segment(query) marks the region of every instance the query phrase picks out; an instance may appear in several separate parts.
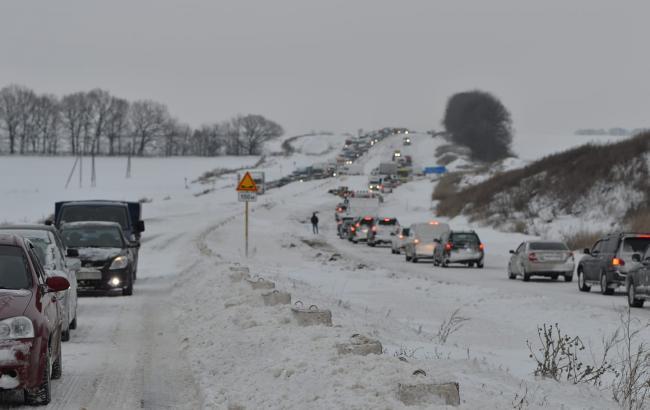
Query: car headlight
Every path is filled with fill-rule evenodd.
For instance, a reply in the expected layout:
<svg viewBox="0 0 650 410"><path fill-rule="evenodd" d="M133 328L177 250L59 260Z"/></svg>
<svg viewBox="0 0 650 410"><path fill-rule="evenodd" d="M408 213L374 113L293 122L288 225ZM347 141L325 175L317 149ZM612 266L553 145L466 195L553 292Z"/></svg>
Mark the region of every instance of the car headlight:
<svg viewBox="0 0 650 410"><path fill-rule="evenodd" d="M109 268L109 269L113 270L114 269L123 269L127 267L128 265L128 258L125 256L117 256L113 261Z"/></svg>
<svg viewBox="0 0 650 410"><path fill-rule="evenodd" d="M34 338L34 329L32 321L28 318L23 316L18 316L0 321L0 339L3 340L11 339L30 338Z"/></svg>

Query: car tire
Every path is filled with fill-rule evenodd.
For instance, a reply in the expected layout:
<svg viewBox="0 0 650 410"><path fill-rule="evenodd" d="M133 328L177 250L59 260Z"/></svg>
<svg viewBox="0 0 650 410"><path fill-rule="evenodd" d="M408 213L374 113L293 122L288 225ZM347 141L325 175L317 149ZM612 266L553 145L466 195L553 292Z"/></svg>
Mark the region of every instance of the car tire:
<svg viewBox="0 0 650 410"><path fill-rule="evenodd" d="M474 263L472 262L468 262L467 264L468 268L472 268L474 267Z"/></svg>
<svg viewBox="0 0 650 410"><path fill-rule="evenodd" d="M510 267L508 267L507 270L508 279L513 280L517 279L516 278L516 274L512 273L510 269Z"/></svg>
<svg viewBox="0 0 650 410"><path fill-rule="evenodd" d="M31 389L25 389L24 394L24 398L25 404L36 406L49 404L51 400L51 353L48 347L46 359L41 382L38 387Z"/></svg>
<svg viewBox="0 0 650 410"><path fill-rule="evenodd" d="M399 249L395 250L395 254L398 255L402 254L401 253L401 251L402 250Z"/></svg>
<svg viewBox="0 0 650 410"><path fill-rule="evenodd" d="M418 263L418 258L415 256L414 256L411 258L411 262L414 263Z"/></svg>
<svg viewBox="0 0 650 410"><path fill-rule="evenodd" d="M558 279L559 275L558 274L554 274L550 276L551 281L556 281Z"/></svg>
<svg viewBox="0 0 650 410"><path fill-rule="evenodd" d="M73 320L70 322L69 329L75 330L77 327L77 316L75 311L75 316Z"/></svg>
<svg viewBox="0 0 650 410"><path fill-rule="evenodd" d="M568 273L564 275L564 281L567 282L572 282L573 278L573 273Z"/></svg>
<svg viewBox="0 0 650 410"><path fill-rule="evenodd" d="M411 258L409 257L407 252L405 252L405 260L406 262L410 262L411 260Z"/></svg>
<svg viewBox="0 0 650 410"><path fill-rule="evenodd" d="M640 308L642 308L644 304L644 300L642 299L636 299L635 296L635 288L633 283L629 283L627 287L628 303L629 307Z"/></svg>
<svg viewBox="0 0 650 410"><path fill-rule="evenodd" d="M368 241L367 244L369 247L375 247L375 243L373 242Z"/></svg>
<svg viewBox="0 0 650 410"><path fill-rule="evenodd" d="M128 283L126 287L123 288L122 293L123 296L131 296L133 293L133 277L131 276Z"/></svg>
<svg viewBox="0 0 650 410"><path fill-rule="evenodd" d="M600 282L601 290L601 294L606 295L612 295L614 292L614 290L609 288L608 287L606 274L602 273L601 274Z"/></svg>
<svg viewBox="0 0 650 410"><path fill-rule="evenodd" d="M60 379L62 375L62 352L61 354L62 348L60 344L59 346L59 351L56 358L52 364L51 375L51 380Z"/></svg>
<svg viewBox="0 0 650 410"><path fill-rule="evenodd" d="M449 266L449 262L445 259L443 259L440 264L440 266L444 268L448 268Z"/></svg>
<svg viewBox="0 0 650 410"><path fill-rule="evenodd" d="M578 268L578 286L580 291L585 292L589 292L592 288L586 284L586 282L582 268Z"/></svg>
<svg viewBox="0 0 650 410"><path fill-rule="evenodd" d="M523 273L523 281L526 282L530 281L531 275L532 274L528 273L524 268Z"/></svg>
<svg viewBox="0 0 650 410"><path fill-rule="evenodd" d="M70 340L70 331L69 329L67 330L62 330L61 335L61 340L62 342L66 342Z"/></svg>
<svg viewBox="0 0 650 410"><path fill-rule="evenodd" d="M485 266L484 265L483 261L478 262L476 264L477 268L481 269Z"/></svg>

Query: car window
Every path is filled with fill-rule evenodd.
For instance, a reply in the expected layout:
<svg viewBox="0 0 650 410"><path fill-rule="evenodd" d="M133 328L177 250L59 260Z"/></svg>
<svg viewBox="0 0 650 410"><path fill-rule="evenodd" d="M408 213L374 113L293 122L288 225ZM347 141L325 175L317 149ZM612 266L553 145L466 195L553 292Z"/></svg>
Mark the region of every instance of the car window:
<svg viewBox="0 0 650 410"><path fill-rule="evenodd" d="M612 254L617 252L619 245L619 238L615 237L611 237L604 241L603 240L602 252L610 253Z"/></svg>
<svg viewBox="0 0 650 410"><path fill-rule="evenodd" d="M642 254L646 250L650 244L650 237L629 237L624 239L622 243L621 252L624 254L630 255L636 253Z"/></svg>
<svg viewBox="0 0 650 410"><path fill-rule="evenodd" d="M383 218L385 219L380 219L378 222L379 225L389 226L393 226L397 224L397 220L394 218Z"/></svg>
<svg viewBox="0 0 650 410"><path fill-rule="evenodd" d="M69 205L63 207L60 218L61 223L70 222L92 221L117 222L124 229L129 229L127 209L125 207L111 206L90 206L86 205L74 206Z"/></svg>
<svg viewBox="0 0 650 410"><path fill-rule="evenodd" d="M453 233L451 236L451 242L458 246L471 245L479 245L479 240L477 235L473 233Z"/></svg>
<svg viewBox="0 0 650 410"><path fill-rule="evenodd" d="M0 288L7 289L27 289L31 287L31 277L26 258L21 248L14 246L8 246L0 245Z"/></svg>
<svg viewBox="0 0 650 410"><path fill-rule="evenodd" d="M522 242L516 250L516 253L520 253L524 252L526 244L525 241L523 244Z"/></svg>
<svg viewBox="0 0 650 410"><path fill-rule="evenodd" d="M76 248L94 247L101 248L123 248L124 246L120 230L116 227L106 226L90 226L68 227L63 226L62 233L67 247Z"/></svg>
<svg viewBox="0 0 650 410"><path fill-rule="evenodd" d="M564 251L568 250L568 246L566 244L559 242L531 242L529 246L530 250L539 250L560 251Z"/></svg>
<svg viewBox="0 0 650 410"><path fill-rule="evenodd" d="M603 241L602 240L595 243L591 251L592 254L596 254L601 252L602 250L602 245Z"/></svg>
<svg viewBox="0 0 650 410"><path fill-rule="evenodd" d="M46 276L41 263L37 256L33 251L31 247L28 246L28 254L34 268L36 272L37 280L39 284L44 284Z"/></svg>

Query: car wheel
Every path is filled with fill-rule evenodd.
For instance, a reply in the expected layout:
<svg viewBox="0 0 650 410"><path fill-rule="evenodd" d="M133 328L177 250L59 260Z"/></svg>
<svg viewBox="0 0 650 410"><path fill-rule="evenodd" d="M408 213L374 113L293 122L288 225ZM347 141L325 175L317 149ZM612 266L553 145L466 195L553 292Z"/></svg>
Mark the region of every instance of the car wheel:
<svg viewBox="0 0 650 410"><path fill-rule="evenodd" d="M367 243L369 247L375 247L375 243L373 242L368 241L368 243Z"/></svg>
<svg viewBox="0 0 650 410"><path fill-rule="evenodd" d="M580 291L585 292L589 292L591 289L591 287L587 285L585 280L584 273L581 267L578 270L578 286Z"/></svg>
<svg viewBox="0 0 650 410"><path fill-rule="evenodd" d="M570 273L566 273L564 276L564 281L567 282L572 282L573 278L573 274L571 271Z"/></svg>
<svg viewBox="0 0 650 410"><path fill-rule="evenodd" d="M51 379L60 379L62 375L62 355L61 351L62 349L60 343L58 351L59 350L56 358L52 364L51 375Z"/></svg>
<svg viewBox="0 0 650 410"><path fill-rule="evenodd" d="M70 321L69 329L71 329L73 330L77 328L77 316L75 312L75 316L71 323Z"/></svg>
<svg viewBox="0 0 650 410"><path fill-rule="evenodd" d="M132 276L131 276L126 287L123 288L122 292L123 296L131 296L133 293L133 280Z"/></svg>
<svg viewBox="0 0 650 410"><path fill-rule="evenodd" d="M481 269L482 267L483 269L484 265L483 261L478 262L476 264L477 268Z"/></svg>
<svg viewBox="0 0 650 410"><path fill-rule="evenodd" d="M628 299L628 303L629 307L642 308L644 304L644 300L642 299L636 299L635 288L633 283L629 283L627 289Z"/></svg>
<svg viewBox="0 0 650 410"><path fill-rule="evenodd" d="M449 261L445 259L442 259L441 263L441 267L446 268L449 266Z"/></svg>
<svg viewBox="0 0 650 410"><path fill-rule="evenodd" d="M472 262L468 262L467 264L468 268L472 268L474 265L474 263Z"/></svg>
<svg viewBox="0 0 650 410"><path fill-rule="evenodd" d="M556 281L558 279L559 275L558 274L554 274L550 276L550 278L552 281Z"/></svg>
<svg viewBox="0 0 650 410"><path fill-rule="evenodd" d="M508 278L512 280L516 279L516 274L512 273L510 269L510 266L508 266L507 270Z"/></svg>
<svg viewBox="0 0 650 410"><path fill-rule="evenodd" d="M532 274L528 273L524 268L523 270L523 281L526 282L530 281L531 275Z"/></svg>
<svg viewBox="0 0 650 410"><path fill-rule="evenodd" d="M401 254L401 250L398 248L399 249L395 250L395 254L400 255Z"/></svg>
<svg viewBox="0 0 650 410"><path fill-rule="evenodd" d="M24 392L24 400L27 405L45 405L50 403L51 399L51 353L48 347L46 360L40 385L33 389L26 389Z"/></svg>
<svg viewBox="0 0 650 410"><path fill-rule="evenodd" d="M66 342L70 340L70 333L69 329L67 330L62 330L61 335L61 341Z"/></svg>
<svg viewBox="0 0 650 410"><path fill-rule="evenodd" d="M411 262L414 263L418 263L418 258L415 256L414 256L411 258Z"/></svg>
<svg viewBox="0 0 650 410"><path fill-rule="evenodd" d="M610 295L614 293L613 289L609 289L607 285L608 285L607 281L607 277L605 273L601 273L600 285L601 287L601 293L604 295Z"/></svg>

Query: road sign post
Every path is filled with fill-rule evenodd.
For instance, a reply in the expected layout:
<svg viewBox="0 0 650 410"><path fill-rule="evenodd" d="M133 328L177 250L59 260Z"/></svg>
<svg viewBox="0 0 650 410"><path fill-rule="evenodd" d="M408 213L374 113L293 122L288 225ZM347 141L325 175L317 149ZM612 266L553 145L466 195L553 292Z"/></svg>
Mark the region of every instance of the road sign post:
<svg viewBox="0 0 650 410"><path fill-rule="evenodd" d="M245 257L248 258L249 238L249 202L254 202L257 198L257 186L250 173L246 172L243 177L239 182L236 189L238 193L239 201L245 202L244 229L245 253Z"/></svg>

